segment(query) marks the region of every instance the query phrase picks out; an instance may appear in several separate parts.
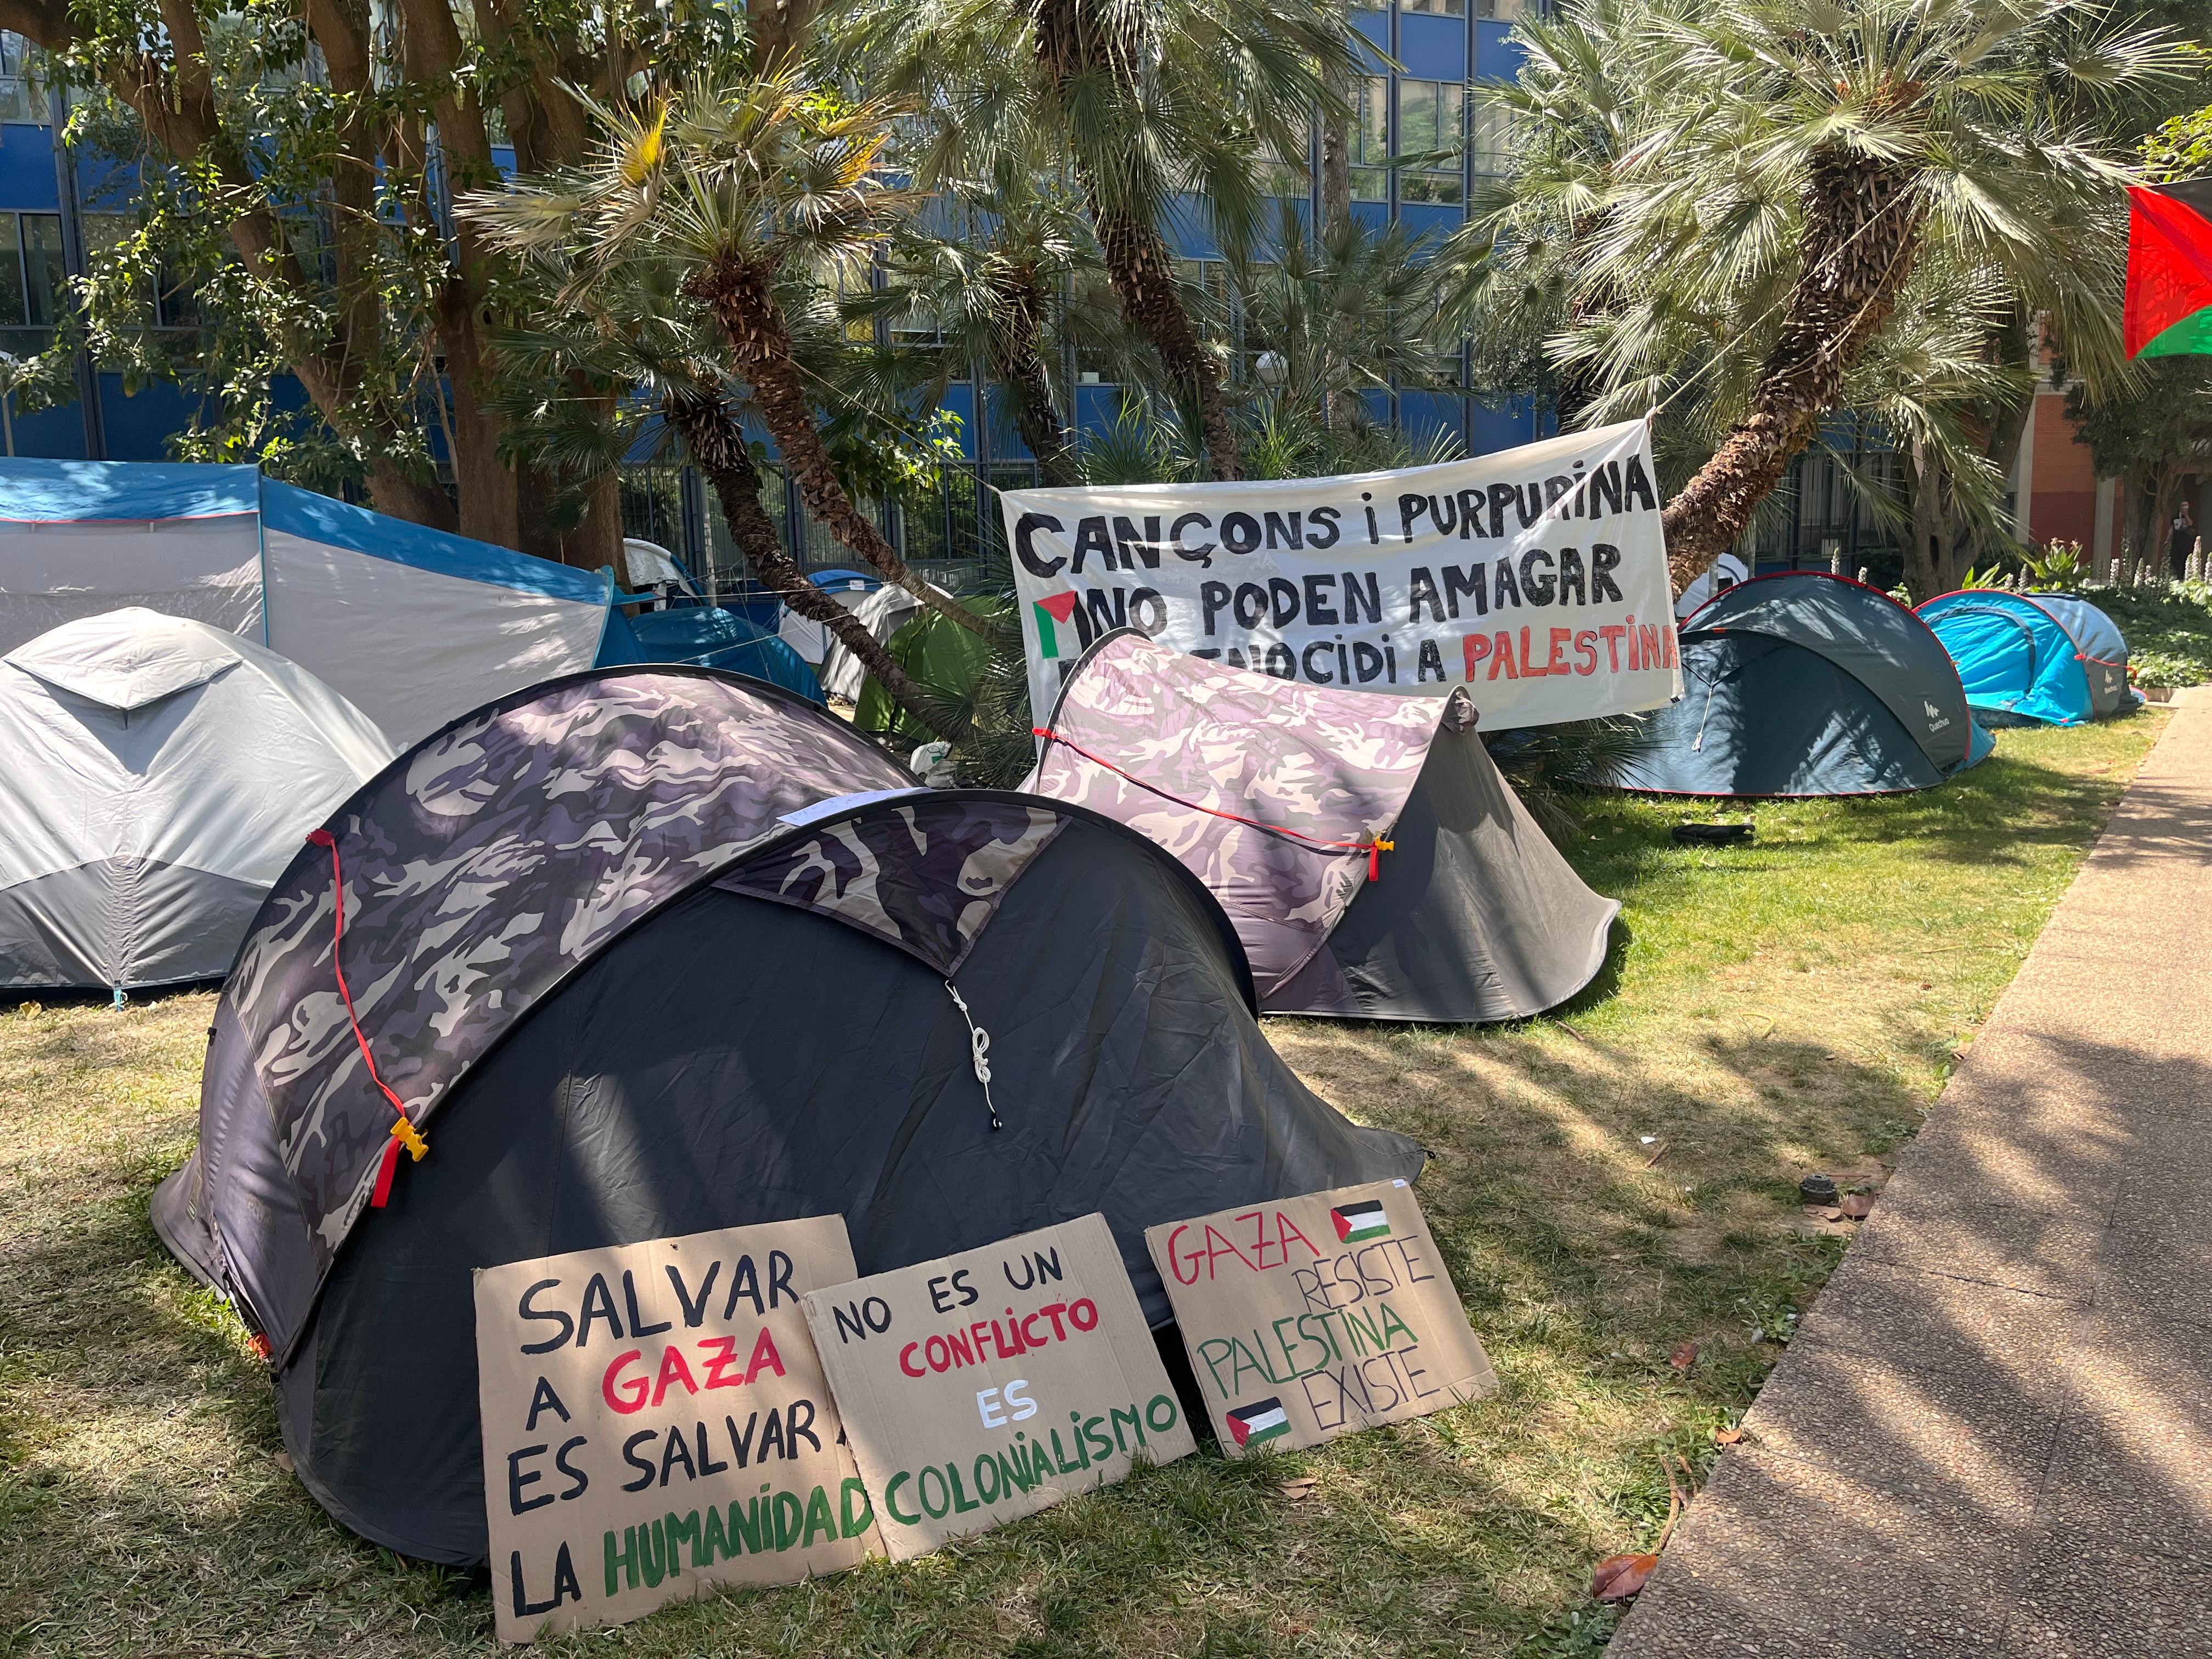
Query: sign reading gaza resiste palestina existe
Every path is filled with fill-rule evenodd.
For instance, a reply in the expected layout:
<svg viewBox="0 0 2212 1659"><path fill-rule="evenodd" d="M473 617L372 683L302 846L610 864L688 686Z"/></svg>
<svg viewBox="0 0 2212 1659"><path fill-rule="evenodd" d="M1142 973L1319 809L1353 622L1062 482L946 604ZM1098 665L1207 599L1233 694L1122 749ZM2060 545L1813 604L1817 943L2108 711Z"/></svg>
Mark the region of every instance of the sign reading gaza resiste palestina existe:
<svg viewBox="0 0 2212 1659"><path fill-rule="evenodd" d="M1106 630L1130 624L1177 650L1305 684L1405 696L1443 696L1464 686L1490 730L1655 708L1681 695L1669 580L1647 424L1633 422L1442 465L1322 479L1005 491L1002 503L1019 592L1034 711L1042 723L1074 659Z"/></svg>

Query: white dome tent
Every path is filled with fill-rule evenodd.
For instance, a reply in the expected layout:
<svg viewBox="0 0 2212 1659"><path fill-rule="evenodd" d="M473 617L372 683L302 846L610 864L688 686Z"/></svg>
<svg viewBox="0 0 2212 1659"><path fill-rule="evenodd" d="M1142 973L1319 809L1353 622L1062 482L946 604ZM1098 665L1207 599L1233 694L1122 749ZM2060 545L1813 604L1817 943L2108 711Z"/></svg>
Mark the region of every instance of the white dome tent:
<svg viewBox="0 0 2212 1659"><path fill-rule="evenodd" d="M0 990L100 987L120 991L223 976L265 893L311 830L389 762L395 751L383 732L354 706L293 662L217 627L134 606L66 623L0 658Z"/></svg>

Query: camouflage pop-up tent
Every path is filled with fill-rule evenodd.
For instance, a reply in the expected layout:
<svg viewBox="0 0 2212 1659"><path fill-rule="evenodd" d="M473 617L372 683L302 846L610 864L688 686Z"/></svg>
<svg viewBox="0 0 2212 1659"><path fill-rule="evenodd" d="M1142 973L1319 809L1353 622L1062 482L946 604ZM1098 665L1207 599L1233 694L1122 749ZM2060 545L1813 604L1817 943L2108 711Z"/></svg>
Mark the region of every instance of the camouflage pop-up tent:
<svg viewBox="0 0 2212 1659"><path fill-rule="evenodd" d="M1266 1012L1437 1022L1494 1020L1532 1015L1575 995L1602 967L1617 904L1585 887L1506 785L1474 729L1475 711L1462 694L1439 700L1396 698L1298 684L1173 652L1130 629L1097 641L1065 680L1029 790L1091 808L1137 830L1172 853L1221 900L1244 944Z"/></svg>
<svg viewBox="0 0 2212 1659"><path fill-rule="evenodd" d="M344 805L276 883L217 1007L204 1073L198 1153L155 1197L155 1225L191 1270L230 1296L270 1354L285 1443L308 1490L348 1527L407 1555L466 1565L486 1555L471 1273L479 1266L730 1226L842 1212L862 1273L875 1273L1102 1210L1156 1326L1170 1316L1141 1230L1223 1206L1417 1172L1420 1153L1401 1136L1354 1127L1297 1082L1259 1034L1243 953L1218 906L1185 870L1120 825L1083 810L1003 792L924 792L842 723L786 692L705 671L640 668L579 675L493 704L419 744ZM989 1035L988 1084L973 1064L971 1018ZM401 1164L399 1128L427 1140L427 1156Z"/></svg>

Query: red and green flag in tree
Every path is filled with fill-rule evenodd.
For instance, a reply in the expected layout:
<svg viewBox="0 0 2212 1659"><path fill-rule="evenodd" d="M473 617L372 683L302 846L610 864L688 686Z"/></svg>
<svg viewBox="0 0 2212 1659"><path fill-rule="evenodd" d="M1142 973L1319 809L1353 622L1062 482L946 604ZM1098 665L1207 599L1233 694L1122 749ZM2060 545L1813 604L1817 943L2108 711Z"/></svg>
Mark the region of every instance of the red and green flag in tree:
<svg viewBox="0 0 2212 1659"><path fill-rule="evenodd" d="M2129 357L2212 353L2212 177L2178 184L2130 187L2130 223L2124 323L2124 346Z"/></svg>

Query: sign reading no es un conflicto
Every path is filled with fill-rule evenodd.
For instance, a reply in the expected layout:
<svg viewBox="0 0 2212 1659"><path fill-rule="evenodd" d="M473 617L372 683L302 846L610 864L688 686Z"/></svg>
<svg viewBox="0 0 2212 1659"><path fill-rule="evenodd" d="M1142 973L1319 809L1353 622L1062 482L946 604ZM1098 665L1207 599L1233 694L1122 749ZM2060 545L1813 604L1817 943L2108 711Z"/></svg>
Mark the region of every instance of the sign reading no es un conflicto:
<svg viewBox="0 0 2212 1659"><path fill-rule="evenodd" d="M1164 1464L1196 1449L1104 1217L1095 1215L805 1296L805 1313L839 1401L859 1468L875 1504L884 1549L895 1559L907 1559L1126 1476L1138 1457Z"/></svg>
<svg viewBox="0 0 2212 1659"><path fill-rule="evenodd" d="M851 1566L879 1549L869 1499L851 1458L800 1305L810 1289L852 1279L856 1269L843 1219L833 1215L589 1250L477 1270L475 1285L483 1458L497 1636L518 1643L569 1628L625 1621L719 1583L782 1583Z"/></svg>
<svg viewBox="0 0 2212 1659"><path fill-rule="evenodd" d="M1411 1188L1398 1180L1234 1209L1146 1230L1146 1244L1169 1291L1186 1348L1226 1450L1238 1455L1267 1446L1287 1450L1316 1445L1342 1433L1426 1414L1493 1391L1496 1376L1473 1331Z"/></svg>

